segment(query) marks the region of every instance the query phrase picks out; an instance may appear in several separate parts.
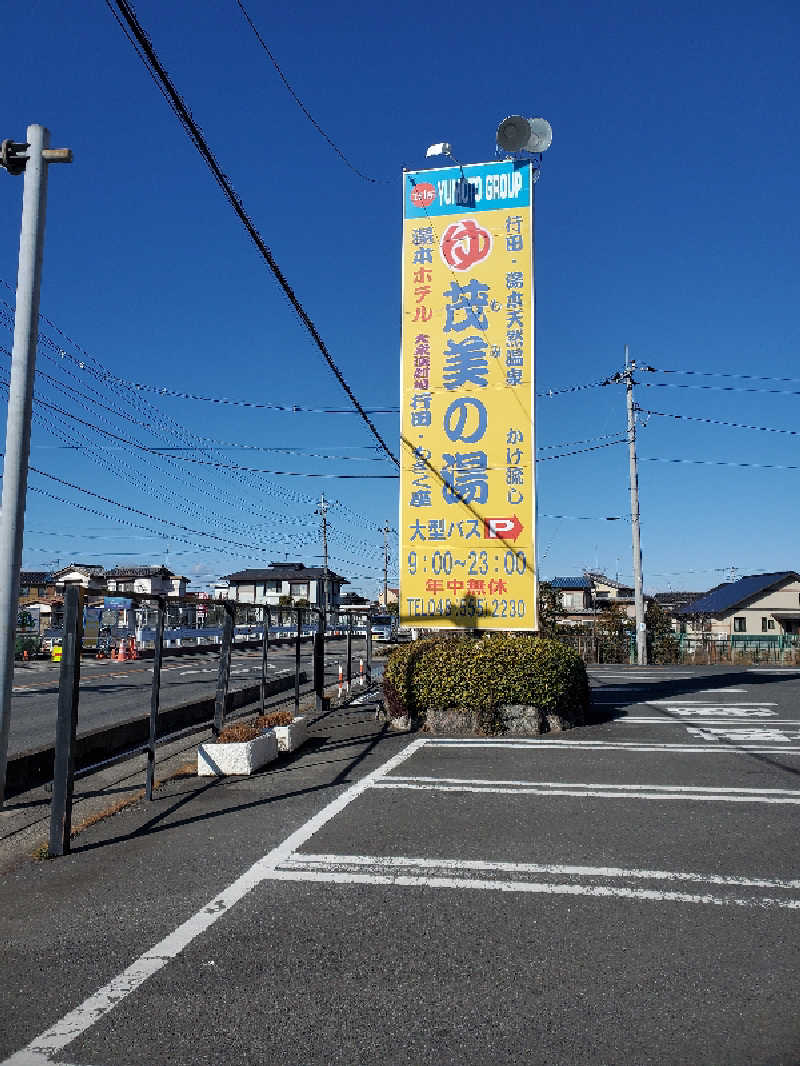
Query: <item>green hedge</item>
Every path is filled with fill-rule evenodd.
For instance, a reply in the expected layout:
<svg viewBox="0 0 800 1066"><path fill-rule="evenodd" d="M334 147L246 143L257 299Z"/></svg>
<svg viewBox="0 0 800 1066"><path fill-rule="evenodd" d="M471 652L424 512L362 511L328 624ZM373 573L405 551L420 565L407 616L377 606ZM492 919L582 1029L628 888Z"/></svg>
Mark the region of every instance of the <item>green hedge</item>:
<svg viewBox="0 0 800 1066"><path fill-rule="evenodd" d="M487 714L504 704L532 704L544 714L556 714L573 723L581 723L589 703L589 688L585 665L577 653L555 640L528 635L497 634L479 638L429 638L398 647L389 657L384 671L383 688L389 714L393 717L409 714L423 717L427 707L470 708Z"/></svg>

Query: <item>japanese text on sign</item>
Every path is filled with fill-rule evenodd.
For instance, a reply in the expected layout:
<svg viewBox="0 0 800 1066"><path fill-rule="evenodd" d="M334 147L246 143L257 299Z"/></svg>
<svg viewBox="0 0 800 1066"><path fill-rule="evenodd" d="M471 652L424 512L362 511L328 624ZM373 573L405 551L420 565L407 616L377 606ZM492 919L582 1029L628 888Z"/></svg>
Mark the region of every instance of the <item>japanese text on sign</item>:
<svg viewBox="0 0 800 1066"><path fill-rule="evenodd" d="M400 559L401 614L411 625L487 629L533 629L536 625L534 542L535 482L533 420L533 263L530 165L507 161L404 175L402 429Z"/></svg>

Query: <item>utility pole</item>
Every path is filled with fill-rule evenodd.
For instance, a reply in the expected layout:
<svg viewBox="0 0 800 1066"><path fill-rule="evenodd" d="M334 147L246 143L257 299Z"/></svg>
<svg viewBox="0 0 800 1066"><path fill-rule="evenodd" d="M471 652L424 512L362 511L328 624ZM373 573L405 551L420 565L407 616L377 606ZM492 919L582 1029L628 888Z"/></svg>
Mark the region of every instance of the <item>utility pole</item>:
<svg viewBox="0 0 800 1066"><path fill-rule="evenodd" d="M388 610L388 534L390 530L389 524L387 519L382 531L384 539L384 558L383 581L383 592L384 610Z"/></svg>
<svg viewBox="0 0 800 1066"><path fill-rule="evenodd" d="M627 425L629 448L632 539L637 657L638 665L647 665L646 629L644 612L642 566L642 558L640 540L639 496L638 487L638 469L636 449L635 410L633 393L635 362L631 362L629 355L629 346L625 344L625 366L624 379L626 387L627 413Z"/></svg>
<svg viewBox="0 0 800 1066"><path fill-rule="evenodd" d="M328 505L323 494L321 494L320 507L315 513L321 516L322 520L323 562L323 610L326 627L328 620L328 553L327 530L327 511Z"/></svg>
<svg viewBox="0 0 800 1066"><path fill-rule="evenodd" d="M30 443L32 406L45 226L48 163L73 161L71 149L49 149L49 130L38 124L28 125L25 144L5 139L0 146L0 165L13 175L24 174L23 197L14 334L8 406L0 527L0 631L5 634L0 640L0 808L4 802L19 590Z"/></svg>

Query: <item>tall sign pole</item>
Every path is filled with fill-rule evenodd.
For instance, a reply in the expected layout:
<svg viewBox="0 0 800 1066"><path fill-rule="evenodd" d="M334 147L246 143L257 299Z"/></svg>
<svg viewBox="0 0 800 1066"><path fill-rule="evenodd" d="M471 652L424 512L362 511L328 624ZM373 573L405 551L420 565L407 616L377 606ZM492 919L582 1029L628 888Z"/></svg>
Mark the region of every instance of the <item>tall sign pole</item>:
<svg viewBox="0 0 800 1066"><path fill-rule="evenodd" d="M26 144L5 140L0 147L0 164L11 174L24 173L23 200L13 347L8 407L0 527L0 634L0 736L0 807L4 801L5 790L19 590L30 443L31 420L45 226L48 162L72 162L71 149L49 149L49 131L41 125L33 124L27 127Z"/></svg>

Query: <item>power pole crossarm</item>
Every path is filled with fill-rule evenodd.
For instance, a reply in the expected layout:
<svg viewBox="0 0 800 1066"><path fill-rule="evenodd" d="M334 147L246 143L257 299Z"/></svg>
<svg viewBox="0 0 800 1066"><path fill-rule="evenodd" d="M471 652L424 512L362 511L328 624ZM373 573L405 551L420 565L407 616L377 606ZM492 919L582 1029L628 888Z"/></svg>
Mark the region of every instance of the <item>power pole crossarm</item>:
<svg viewBox="0 0 800 1066"><path fill-rule="evenodd" d="M13 347L9 393L0 526L0 686L0 807L4 801L16 635L16 629L30 442L32 405L45 225L48 163L72 161L70 149L49 149L49 131L39 124L28 126L25 144L4 140L0 145L0 165L11 174L24 174L23 199Z"/></svg>
<svg viewBox="0 0 800 1066"><path fill-rule="evenodd" d="M624 379L626 387L627 417L627 425L629 448L631 516L632 530L632 547L634 582L637 661L639 665L647 665L646 627L644 609L639 507L638 470L636 447L636 422L633 395L634 380L632 376L637 364L630 362L628 345L625 345L625 368Z"/></svg>

